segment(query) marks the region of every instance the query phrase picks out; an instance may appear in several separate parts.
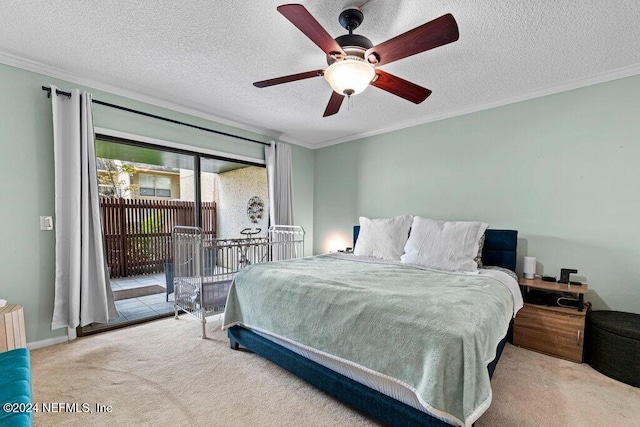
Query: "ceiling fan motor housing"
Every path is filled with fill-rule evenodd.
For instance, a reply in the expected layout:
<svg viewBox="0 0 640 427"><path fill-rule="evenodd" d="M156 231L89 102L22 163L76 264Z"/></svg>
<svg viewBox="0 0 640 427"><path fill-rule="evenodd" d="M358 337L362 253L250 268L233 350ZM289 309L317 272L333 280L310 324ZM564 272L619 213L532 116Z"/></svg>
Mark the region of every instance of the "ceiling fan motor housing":
<svg viewBox="0 0 640 427"><path fill-rule="evenodd" d="M351 34L347 34L335 38L336 42L340 45L347 56L357 57L358 58L364 60L364 55L367 49L373 47L373 43L368 38L361 35ZM327 59L329 66L337 60L334 56L328 54Z"/></svg>
<svg viewBox="0 0 640 427"><path fill-rule="evenodd" d="M340 36L334 39L342 48L347 57L355 57L364 60L364 55L367 49L373 47L373 43L367 38L361 35L352 34L353 30L360 26L364 18L362 11L356 6L351 6L342 10L338 18L340 25L350 32L348 34ZM331 65L339 59L345 59L337 55L327 55L327 63Z"/></svg>

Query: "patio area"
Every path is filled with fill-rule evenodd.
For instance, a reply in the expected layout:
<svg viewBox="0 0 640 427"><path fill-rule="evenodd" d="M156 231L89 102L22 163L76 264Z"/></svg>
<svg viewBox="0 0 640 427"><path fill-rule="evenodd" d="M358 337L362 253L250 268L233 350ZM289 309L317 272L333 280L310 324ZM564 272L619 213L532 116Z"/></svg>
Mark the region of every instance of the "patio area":
<svg viewBox="0 0 640 427"><path fill-rule="evenodd" d="M135 276L124 278L119 278L111 280L111 286L114 293L115 305L121 315L117 318L108 323L110 324L120 323L130 321L172 313L174 309L173 304L173 295L169 295L169 301L166 300L166 282L164 274L155 274L153 275Z"/></svg>
<svg viewBox="0 0 640 427"><path fill-rule="evenodd" d="M170 314L174 313L173 294L169 294L169 301L166 301L166 282L164 274L156 274L152 275L135 276L124 278L111 279L111 287L114 293L115 304L119 314L117 318L111 320L106 324L94 324L84 327L85 332L89 332L101 329L109 328L115 325L142 320L142 319L166 316Z"/></svg>

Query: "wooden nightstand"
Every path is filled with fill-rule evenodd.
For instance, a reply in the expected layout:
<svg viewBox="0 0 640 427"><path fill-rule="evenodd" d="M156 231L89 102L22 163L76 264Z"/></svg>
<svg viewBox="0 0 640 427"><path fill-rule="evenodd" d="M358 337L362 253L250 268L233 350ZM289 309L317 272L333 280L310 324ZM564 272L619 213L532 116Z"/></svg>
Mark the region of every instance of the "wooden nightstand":
<svg viewBox="0 0 640 427"><path fill-rule="evenodd" d="M15 304L8 304L0 308L0 352L6 351L21 347L26 347L26 339L24 321L23 307Z"/></svg>
<svg viewBox="0 0 640 427"><path fill-rule="evenodd" d="M514 345L520 346L554 356L580 363L583 359L583 352L585 320L589 305L584 305L583 300L584 296L588 291L588 284L582 284L581 286L561 284L553 282L546 282L539 279L520 279L519 283L522 287L552 292L567 292L577 296L581 309L568 308L525 303L523 308L518 312L514 322Z"/></svg>

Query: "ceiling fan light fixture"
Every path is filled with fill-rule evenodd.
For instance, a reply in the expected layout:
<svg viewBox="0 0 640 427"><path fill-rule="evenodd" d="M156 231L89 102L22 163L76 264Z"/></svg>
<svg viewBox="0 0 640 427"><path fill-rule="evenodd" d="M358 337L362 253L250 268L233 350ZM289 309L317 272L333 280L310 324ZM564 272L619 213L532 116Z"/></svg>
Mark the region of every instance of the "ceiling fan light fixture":
<svg viewBox="0 0 640 427"><path fill-rule="evenodd" d="M255 82L254 86L261 88L322 76L323 74L333 91L322 117L327 117L338 113L345 96L350 100L351 96L362 92L370 85L416 104L423 102L432 92L428 89L379 69L379 67L459 40L459 33L456 19L449 13L441 16L374 46L370 39L352 32L361 25L364 16L358 7L348 7L340 13L339 22L349 32L336 38L332 37L302 4L284 4L277 7L278 11L325 53L328 66L327 70L316 70Z"/></svg>
<svg viewBox="0 0 640 427"><path fill-rule="evenodd" d="M342 95L350 96L358 94L365 90L369 84L375 77L375 70L373 66L359 58L348 57L343 60L336 61L327 68L324 72L324 76L327 81L335 92Z"/></svg>

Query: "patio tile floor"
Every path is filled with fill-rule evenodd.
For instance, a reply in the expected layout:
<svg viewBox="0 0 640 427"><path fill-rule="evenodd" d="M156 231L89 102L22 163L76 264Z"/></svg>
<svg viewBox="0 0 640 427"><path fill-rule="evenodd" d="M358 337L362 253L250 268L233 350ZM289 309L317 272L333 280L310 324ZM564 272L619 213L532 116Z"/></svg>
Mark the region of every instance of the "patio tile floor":
<svg viewBox="0 0 640 427"><path fill-rule="evenodd" d="M141 297L138 297L137 299L147 304L154 304L158 302L165 302L166 300L166 295L164 294L154 294L145 296Z"/></svg>
<svg viewBox="0 0 640 427"><path fill-rule="evenodd" d="M143 308L146 306L143 301L140 301L139 298L130 298L132 299L127 299L116 301L115 300L116 307L119 311L132 309L135 308Z"/></svg>
<svg viewBox="0 0 640 427"><path fill-rule="evenodd" d="M119 314L117 318L110 320L108 324L93 324L84 328L89 331L97 330L124 323L149 317L153 317L174 312L173 299L173 295L169 295L169 300L167 303L165 291L161 293L114 301ZM155 275L137 276L125 278L117 278L111 280L111 287L113 291L146 287L153 285L158 285L166 288L165 274L157 274Z"/></svg>
<svg viewBox="0 0 640 427"><path fill-rule="evenodd" d="M156 316L160 314L165 314L174 310L173 301L165 302L165 294L159 294L136 298L127 299L114 302L121 317L127 320L135 320L144 317L149 317Z"/></svg>
<svg viewBox="0 0 640 427"><path fill-rule="evenodd" d="M160 293L134 298L125 299L114 302L121 316L108 323L136 320L145 317L151 317L161 314L165 314L173 311L173 303L170 299L167 303L165 293ZM155 285L166 287L166 281L164 273L160 274L111 279L111 286L113 291L145 287Z"/></svg>

